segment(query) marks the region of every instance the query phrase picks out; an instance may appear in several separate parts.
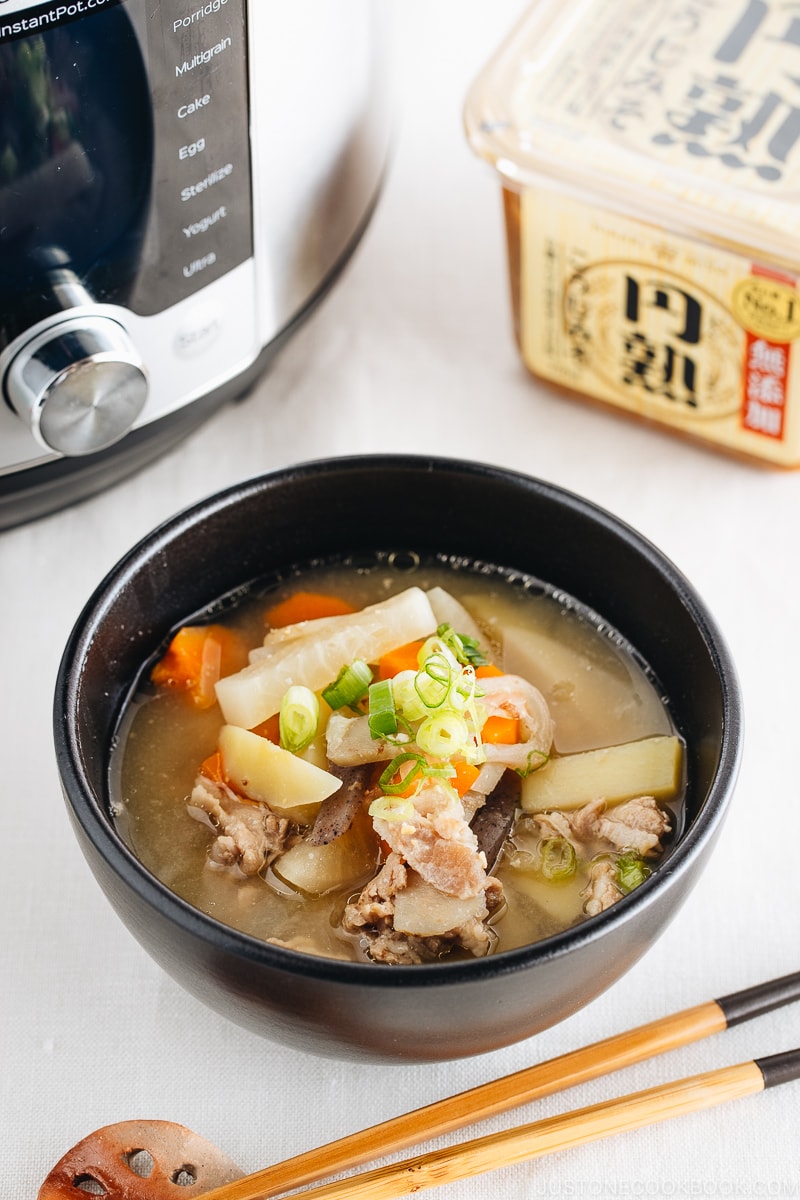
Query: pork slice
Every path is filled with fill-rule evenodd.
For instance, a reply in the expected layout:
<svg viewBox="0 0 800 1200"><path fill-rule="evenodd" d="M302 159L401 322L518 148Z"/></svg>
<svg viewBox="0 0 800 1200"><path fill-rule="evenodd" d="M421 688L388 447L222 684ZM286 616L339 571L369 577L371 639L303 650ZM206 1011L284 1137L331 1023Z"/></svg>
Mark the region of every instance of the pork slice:
<svg viewBox="0 0 800 1200"><path fill-rule="evenodd" d="M561 837L575 844L579 841L567 814L559 810L552 810L536 814L536 824L543 838Z"/></svg>
<svg viewBox="0 0 800 1200"><path fill-rule="evenodd" d="M491 947L494 934L484 921L502 903L503 891L501 882L493 877L487 878L483 894L475 905L466 907L457 925L441 934L423 936L396 929L394 923L396 902L412 887L418 889L427 887L418 875L408 869L398 854L392 853L376 876L346 908L342 925L347 932L362 934L369 958L376 962L392 965L416 964L436 960L453 948L460 947L477 956L485 955Z"/></svg>
<svg viewBox="0 0 800 1200"><path fill-rule="evenodd" d="M349 932L353 932L367 925L374 925L392 916L394 911L394 898L399 891L407 886L407 870L400 856L392 853L388 857L378 873L363 889L357 899L346 906L343 922L344 928Z"/></svg>
<svg viewBox="0 0 800 1200"><path fill-rule="evenodd" d="M615 864L611 861L606 859L598 859L591 866L589 882L580 895L584 900L584 912L589 916L597 915L605 910L621 899L623 894L617 885Z"/></svg>
<svg viewBox="0 0 800 1200"><path fill-rule="evenodd" d="M498 763L520 771L527 772L542 764L550 749L554 733L554 724L547 704L541 693L528 681L516 675L505 674L498 676L489 676L480 680L481 693L480 702L488 715L515 717L519 720L522 741L514 744L483 744L483 751L487 763Z"/></svg>
<svg viewBox="0 0 800 1200"><path fill-rule="evenodd" d="M245 876L256 875L284 851L291 829L290 821L275 815L266 804L241 798L224 784L214 782L202 775L197 778L187 806L189 814L195 819L207 824L216 834L209 851L208 864L218 869L232 869Z"/></svg>
<svg viewBox="0 0 800 1200"><path fill-rule="evenodd" d="M658 855L663 849L660 838L671 829L669 817L652 796L640 796L607 810L602 800L594 800L570 816L571 825L576 835L584 840L603 839L619 850L630 850L642 856Z"/></svg>
<svg viewBox="0 0 800 1200"><path fill-rule="evenodd" d="M485 857L479 849L476 838L466 821L461 803L452 791L435 780L427 780L413 798L414 812L404 821L375 817L373 822L376 833L411 867L436 889L449 895L465 898L479 894L486 884Z"/></svg>

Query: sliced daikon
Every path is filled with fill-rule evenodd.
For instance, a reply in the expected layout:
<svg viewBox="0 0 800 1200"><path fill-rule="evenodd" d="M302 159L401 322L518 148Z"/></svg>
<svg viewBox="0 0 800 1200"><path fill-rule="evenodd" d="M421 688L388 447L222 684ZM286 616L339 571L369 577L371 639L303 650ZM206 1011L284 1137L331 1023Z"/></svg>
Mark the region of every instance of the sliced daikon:
<svg viewBox="0 0 800 1200"><path fill-rule="evenodd" d="M427 592L428 598L436 618L437 624L449 624L460 635L465 635L481 643L486 641L485 636L472 616L462 603L443 588L437 586L432 588Z"/></svg>
<svg viewBox="0 0 800 1200"><path fill-rule="evenodd" d="M341 766L355 766L370 762L387 761L391 759L402 750L409 749L409 744L401 745L386 738L373 738L369 725L367 716L347 717L339 713L332 713L327 725L327 755L331 762Z"/></svg>
<svg viewBox="0 0 800 1200"><path fill-rule="evenodd" d="M255 661L241 671L218 681L216 692L226 723L251 729L278 711L283 694L290 685L300 682L317 692L335 679L341 669L357 658L373 663L393 648L436 632L436 619L426 595L420 588L415 587L356 613L325 619L327 624L318 637L303 636L291 641L287 647L263 661Z"/></svg>
<svg viewBox="0 0 800 1200"><path fill-rule="evenodd" d="M576 809L600 797L610 806L640 795L650 795L657 799L666 799L677 795L682 779L682 742L676 736L658 736L605 748L554 758L522 780L521 805L525 811L534 812L555 809L569 810Z"/></svg>
<svg viewBox="0 0 800 1200"><path fill-rule="evenodd" d="M347 886L357 886L374 874L377 865L378 844L368 818L357 818L345 833L325 845L312 845L305 841L298 842L276 860L273 869L277 877L291 887L306 894L317 896Z"/></svg>
<svg viewBox="0 0 800 1200"><path fill-rule="evenodd" d="M225 725L220 732L218 746L225 776L234 788L251 799L266 803L279 816L284 816L303 824L307 823L315 816L321 802L341 786L341 781L334 775L276 745L267 739L237 726Z"/></svg>
<svg viewBox="0 0 800 1200"><path fill-rule="evenodd" d="M481 920L488 914L483 893L464 899L444 894L413 872L409 870L407 886L396 894L394 905L393 927L397 931L416 936L440 936L458 929L474 917Z"/></svg>

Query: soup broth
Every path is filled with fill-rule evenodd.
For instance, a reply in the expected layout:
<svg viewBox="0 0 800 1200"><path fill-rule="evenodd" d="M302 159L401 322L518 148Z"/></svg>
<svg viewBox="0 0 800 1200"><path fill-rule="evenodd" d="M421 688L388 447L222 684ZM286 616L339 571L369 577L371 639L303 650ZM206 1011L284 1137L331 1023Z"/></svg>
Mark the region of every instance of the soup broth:
<svg viewBox="0 0 800 1200"><path fill-rule="evenodd" d="M680 828L684 755L666 704L646 667L619 635L574 601L540 582L483 565L385 554L371 561L305 567L192 620L193 628L212 621L258 660L265 637L291 639L293 626L270 630L264 616L299 594L341 599L343 608L362 610L421 588L424 597L447 596L453 618L425 631L428 641L449 626L468 661L456 667L468 726L471 711L489 738L487 708L499 705L500 729L510 720L506 692L524 685L540 696L549 726L541 744L508 767L503 747L477 736L462 754L419 753L418 727L397 704L398 731L371 742L389 741L380 760L357 767L369 772L369 786L324 842L310 848L307 838L328 799L276 809L271 824L287 823L282 849L251 868L231 847L208 794L229 796L243 817L271 812L269 800L252 796L231 765L241 739L250 751L252 734L275 747L275 719L233 723L212 694L205 703L163 671L145 676L124 717L112 773L115 819L132 850L151 872L192 906L252 936L305 952L347 960L410 963L504 951L551 936L602 910L643 881ZM373 690L383 672L373 660L368 692L339 711L321 700L319 721L309 744L294 756L325 776L335 723L372 720ZM500 791L474 792L488 753L498 756L502 786L513 785L510 814L491 823L500 850L481 845L468 824ZM440 896L440 877L428 870L440 851L458 851L486 879L470 891L445 884L443 904L448 915L420 918ZM416 670L428 688L444 687L439 667L450 652L432 641L433 652ZM419 823L434 830L419 863L403 840ZM443 798L447 820L419 808L419 788ZM401 871L400 887L387 898L387 861ZM644 824L637 813L626 816L642 796L648 797ZM241 660L232 671L222 652L222 677L236 679ZM410 765L417 781L402 789L401 778ZM618 782L628 756L633 782ZM401 675L388 676L396 705ZM517 719L517 742L526 738L524 716ZM201 799L197 787L204 770L211 773ZM351 620L334 613L311 621ZM221 778L207 764L228 764ZM473 783L460 785L462 764Z"/></svg>

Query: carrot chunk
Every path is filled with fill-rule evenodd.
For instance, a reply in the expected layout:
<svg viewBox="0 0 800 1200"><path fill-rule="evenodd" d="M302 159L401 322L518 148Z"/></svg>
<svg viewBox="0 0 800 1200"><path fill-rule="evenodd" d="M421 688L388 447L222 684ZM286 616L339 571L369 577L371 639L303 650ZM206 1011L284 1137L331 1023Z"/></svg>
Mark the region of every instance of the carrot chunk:
<svg viewBox="0 0 800 1200"><path fill-rule="evenodd" d="M476 678L495 677L504 674L504 672L492 663L488 663L475 668L475 674Z"/></svg>
<svg viewBox="0 0 800 1200"><path fill-rule="evenodd" d="M299 591L266 611L265 618L269 626L273 628L282 627L309 620L352 613L356 611L354 607L339 597L306 591Z"/></svg>
<svg viewBox="0 0 800 1200"><path fill-rule="evenodd" d="M489 716L481 729L481 741L491 744L517 744L520 740L520 723L517 717L506 717L498 715Z"/></svg>
<svg viewBox="0 0 800 1200"><path fill-rule="evenodd" d="M220 753L216 751L205 759L201 764L200 769L200 774L211 781L217 783L226 783L222 759Z"/></svg>
<svg viewBox="0 0 800 1200"><path fill-rule="evenodd" d="M267 739L277 745L280 745L280 714L277 713L262 722L250 731Z"/></svg>
<svg viewBox="0 0 800 1200"><path fill-rule="evenodd" d="M391 678L403 671L408 670L418 671L419 667L418 654L424 643L424 638L404 644L388 652L379 659L377 666L377 678L381 680Z"/></svg>
<svg viewBox="0 0 800 1200"><path fill-rule="evenodd" d="M197 708L209 708L215 703L215 685L219 678L238 670L247 662L247 653L239 634L220 625L211 624L200 626L184 626L175 634L165 654L152 670L151 679L157 686L186 692Z"/></svg>
<svg viewBox="0 0 800 1200"><path fill-rule="evenodd" d="M459 797L463 797L470 789L473 785L479 773L479 768L463 760L457 760L453 762L456 773L455 778L451 781Z"/></svg>

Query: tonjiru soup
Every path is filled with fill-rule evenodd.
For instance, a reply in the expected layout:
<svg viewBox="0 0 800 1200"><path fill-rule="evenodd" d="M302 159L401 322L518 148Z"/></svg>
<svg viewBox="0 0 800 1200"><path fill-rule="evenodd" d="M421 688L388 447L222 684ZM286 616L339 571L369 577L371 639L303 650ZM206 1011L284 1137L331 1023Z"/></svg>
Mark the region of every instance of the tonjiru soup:
<svg viewBox="0 0 800 1200"><path fill-rule="evenodd" d="M501 952L548 937L608 908L644 881L680 830L685 752L656 681L620 635L575 601L538 580L460 559L422 562L413 554L384 553L369 560L299 568L188 620L144 675L122 723L112 782L116 820L131 848L149 870L185 900L216 919L255 937L303 952L342 959L399 965Z"/></svg>

